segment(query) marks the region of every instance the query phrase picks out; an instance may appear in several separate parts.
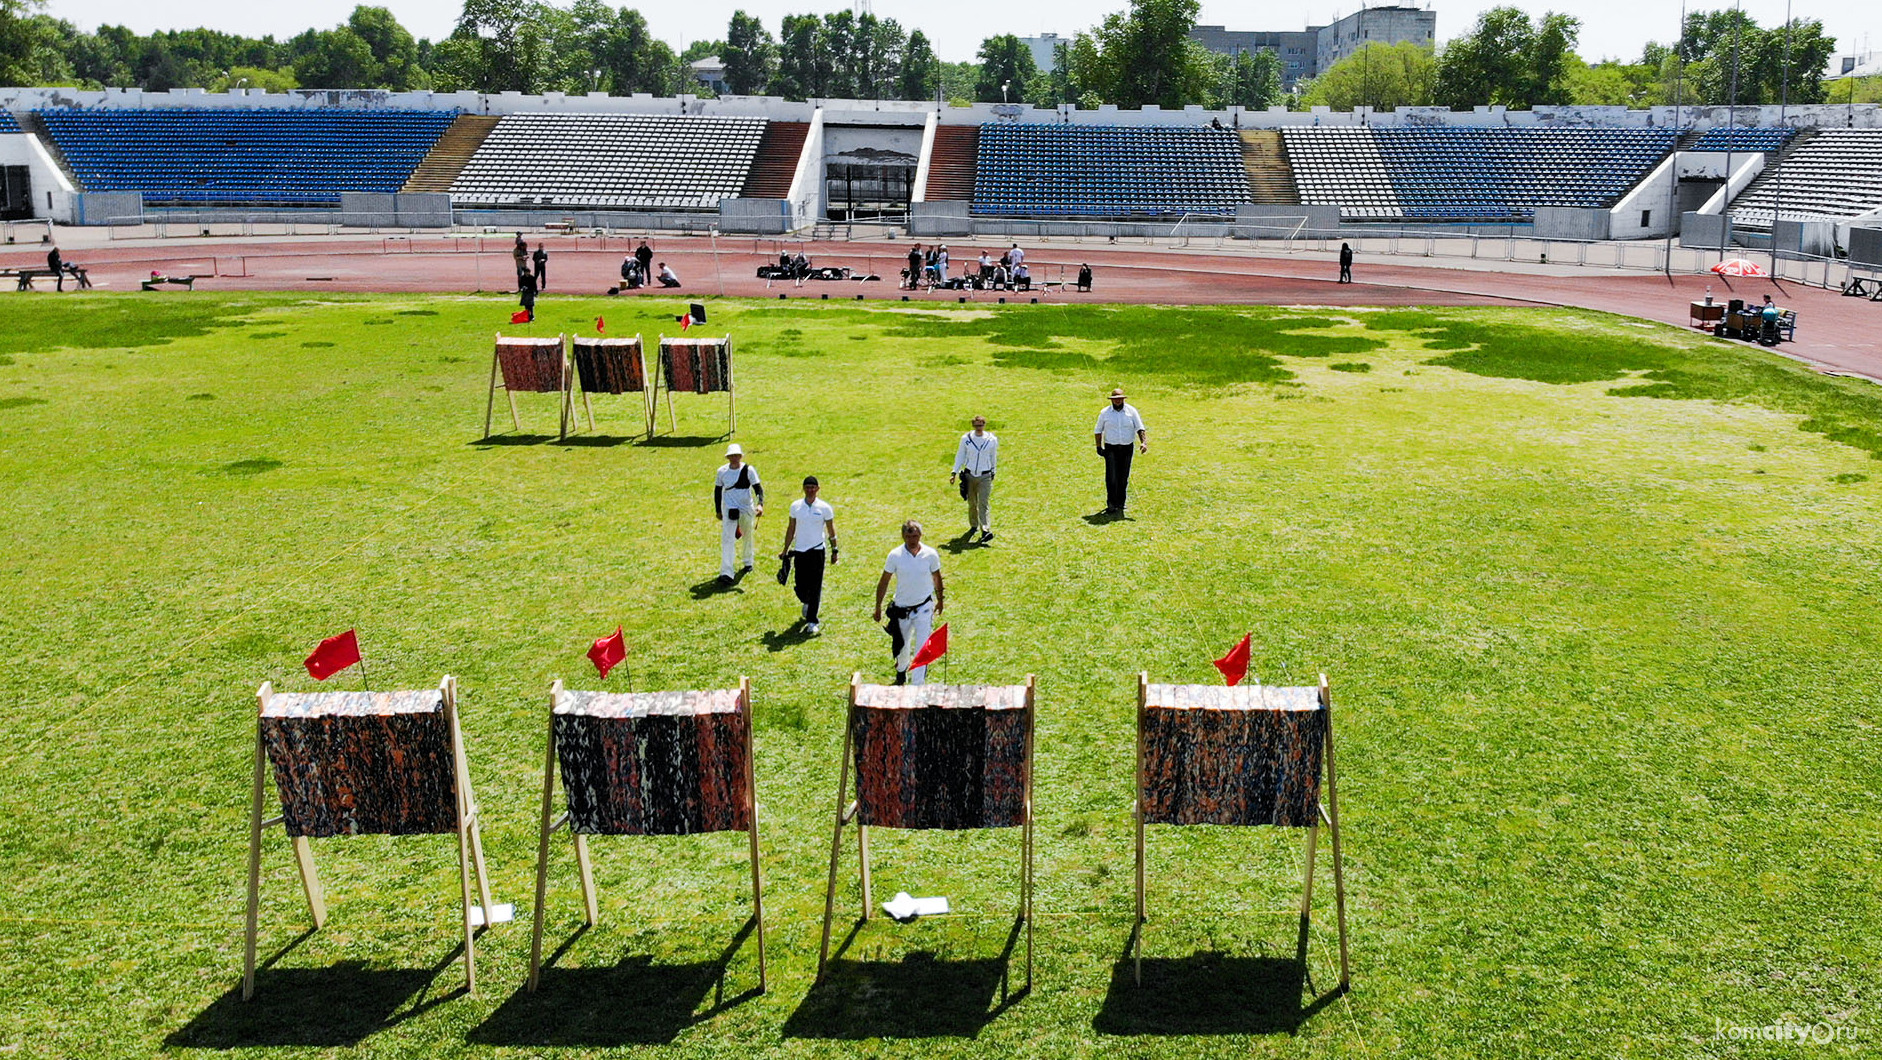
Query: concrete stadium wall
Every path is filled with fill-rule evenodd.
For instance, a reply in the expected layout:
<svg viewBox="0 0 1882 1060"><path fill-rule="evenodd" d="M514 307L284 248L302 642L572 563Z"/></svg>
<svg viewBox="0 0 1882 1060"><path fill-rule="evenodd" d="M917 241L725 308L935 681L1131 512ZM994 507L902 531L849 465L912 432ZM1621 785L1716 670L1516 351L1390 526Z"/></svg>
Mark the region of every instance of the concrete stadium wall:
<svg viewBox="0 0 1882 1060"><path fill-rule="evenodd" d="M1561 207L1537 207L1533 222L1533 234L1536 238L1597 241L1610 239L1612 214L1608 209Z"/></svg>
<svg viewBox="0 0 1882 1060"><path fill-rule="evenodd" d="M1848 245L1848 256L1850 264L1882 269L1882 228L1868 228L1852 227L1849 232Z"/></svg>
<svg viewBox="0 0 1882 1060"><path fill-rule="evenodd" d="M353 227L450 228L454 222L451 195L443 193L387 193L341 192L338 223Z"/></svg>
<svg viewBox="0 0 1882 1060"><path fill-rule="evenodd" d="M1682 215L1680 230L1680 245L1687 248L1710 249L1724 249L1728 220L1721 214L1690 211Z"/></svg>
<svg viewBox="0 0 1882 1060"><path fill-rule="evenodd" d="M741 199L723 199L719 206L718 228L726 233L768 235L781 235L794 230L794 212L789 199Z"/></svg>
<svg viewBox="0 0 1882 1060"><path fill-rule="evenodd" d="M1525 112L1485 106L1462 112L1425 106L1378 113L1367 107L1341 113L1318 107L1308 111L1186 108L1125 110L1109 105L1086 111L1071 104L1042 108L1027 105L977 103L962 108L915 101L832 100L791 101L767 96L676 97L503 93L449 92L391 92L383 90L299 90L272 94L246 88L216 94L198 88L146 93L142 90L2 87L0 107L23 111L40 107L362 109L452 109L490 115L538 112L747 116L806 122L820 108L831 123L920 125L931 112L947 125L1011 122L1138 126L1207 125L1212 119L1228 127L1270 129L1319 125L1700 128L1725 125L1882 128L1882 104L1655 108L1634 111L1618 107L1544 106Z"/></svg>
<svg viewBox="0 0 1882 1060"><path fill-rule="evenodd" d="M1817 257L1834 257L1836 247L1835 224L1831 221L1813 221L1775 220L1771 234L1772 246L1780 253L1791 253Z"/></svg>
<svg viewBox="0 0 1882 1060"><path fill-rule="evenodd" d="M68 224L87 226L139 223L144 219L143 197L139 192L113 192L109 193L69 193L64 197L70 202L64 217L54 218Z"/></svg>
<svg viewBox="0 0 1882 1060"><path fill-rule="evenodd" d="M720 214L708 212L677 213L565 210L458 210L455 217L457 225L468 227L488 227L509 232L519 227L534 228L550 224L570 223L575 229L619 229L638 232L656 230L703 234L716 229Z"/></svg>

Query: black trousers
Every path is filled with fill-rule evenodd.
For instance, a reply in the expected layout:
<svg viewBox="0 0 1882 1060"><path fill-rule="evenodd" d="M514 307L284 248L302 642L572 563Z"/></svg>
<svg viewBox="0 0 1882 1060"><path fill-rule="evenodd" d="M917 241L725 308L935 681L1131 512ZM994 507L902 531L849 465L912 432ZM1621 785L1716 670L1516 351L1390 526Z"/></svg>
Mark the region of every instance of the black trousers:
<svg viewBox="0 0 1882 1060"><path fill-rule="evenodd" d="M1339 283L1352 283L1351 267L1350 263L1342 263L1340 267Z"/></svg>
<svg viewBox="0 0 1882 1060"><path fill-rule="evenodd" d="M819 612L825 572L827 552L823 547L808 550L792 552L792 563L795 574L794 590L797 597L807 608L806 622L819 622Z"/></svg>
<svg viewBox="0 0 1882 1060"><path fill-rule="evenodd" d="M1106 444L1103 448L1105 467L1106 493L1106 508L1120 510L1125 508L1132 461L1135 449L1133 444L1116 445Z"/></svg>

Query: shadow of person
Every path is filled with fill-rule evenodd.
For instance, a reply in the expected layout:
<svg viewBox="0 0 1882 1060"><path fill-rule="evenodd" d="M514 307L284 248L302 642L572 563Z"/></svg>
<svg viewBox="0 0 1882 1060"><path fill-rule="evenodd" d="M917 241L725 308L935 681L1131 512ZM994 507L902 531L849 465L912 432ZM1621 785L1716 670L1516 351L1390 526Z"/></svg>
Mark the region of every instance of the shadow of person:
<svg viewBox="0 0 1882 1060"><path fill-rule="evenodd" d="M727 995L728 969L735 955L751 936L756 922L749 918L720 953L712 959L675 964L655 963L644 954L625 954L614 965L588 968L564 968L556 966L580 930L561 946L542 969L538 989L534 994L520 987L465 1037L472 1043L497 1046L602 1048L631 1044L669 1044L687 1028L758 997L755 963L749 973L750 987L738 994Z"/></svg>
<svg viewBox="0 0 1882 1060"><path fill-rule="evenodd" d="M295 1046L317 1048L353 1047L375 1033L395 1026L465 992L461 982L446 993L428 997L431 984L462 954L462 943L430 969L373 969L358 961L348 961L324 968L257 968L254 998L244 1002L239 983L165 1038L166 1046L226 1050L244 1047ZM284 950L269 960L278 960Z"/></svg>
<svg viewBox="0 0 1882 1060"><path fill-rule="evenodd" d="M780 631L768 631L762 635L761 639L767 650L774 653L809 641L815 638L808 631L804 623L800 622Z"/></svg>
<svg viewBox="0 0 1882 1060"><path fill-rule="evenodd" d="M1105 509L1082 517L1084 521L1091 525L1105 525L1121 521L1132 521L1130 516L1122 510Z"/></svg>
<svg viewBox="0 0 1882 1060"><path fill-rule="evenodd" d="M943 543L939 546L940 550L956 555L972 550L987 546L977 542L975 532L967 531L958 536Z"/></svg>
<svg viewBox="0 0 1882 1060"><path fill-rule="evenodd" d="M985 1026L1026 995L1026 989L1011 990L1010 967L1023 924L1016 920L998 957L943 961L932 952L916 951L896 960L855 960L842 957L859 932L853 928L783 1028L785 1038L856 1040L879 1038L976 1037Z"/></svg>
<svg viewBox="0 0 1882 1060"><path fill-rule="evenodd" d="M694 600L705 600L715 596L730 593L742 592L741 583L742 577L736 576L729 581L721 581L719 576L716 575L708 579L690 586L688 590Z"/></svg>

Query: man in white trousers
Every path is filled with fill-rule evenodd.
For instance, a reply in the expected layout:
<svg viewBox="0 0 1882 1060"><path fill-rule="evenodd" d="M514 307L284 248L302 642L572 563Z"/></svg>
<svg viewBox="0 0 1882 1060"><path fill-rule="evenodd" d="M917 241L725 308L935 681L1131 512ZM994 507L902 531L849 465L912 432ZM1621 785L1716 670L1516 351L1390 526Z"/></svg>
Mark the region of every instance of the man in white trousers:
<svg viewBox="0 0 1882 1060"><path fill-rule="evenodd" d="M721 567L718 580L721 585L731 585L738 575L749 571L753 568L755 519L763 514L764 489L756 469L745 462L741 446L733 442L726 449L726 465L716 470L714 490L714 509L722 530ZM742 543L740 565L735 567L735 548Z"/></svg>
<svg viewBox="0 0 1882 1060"><path fill-rule="evenodd" d="M984 544L993 539L990 517L990 494L997 466L999 439L986 430L986 417L977 414L972 420L972 430L964 434L959 443L950 482L962 481L962 495L967 504L970 536L978 533L977 543Z"/></svg>
<svg viewBox="0 0 1882 1060"><path fill-rule="evenodd" d="M926 665L909 670L909 662L930 637L935 619L945 608L944 588L938 553L932 547L922 544L922 526L913 520L904 523L902 529L903 544L890 551L876 590L874 621L883 622L885 596L892 579L895 584L895 592L888 608L888 626L896 670L895 684L925 684Z"/></svg>

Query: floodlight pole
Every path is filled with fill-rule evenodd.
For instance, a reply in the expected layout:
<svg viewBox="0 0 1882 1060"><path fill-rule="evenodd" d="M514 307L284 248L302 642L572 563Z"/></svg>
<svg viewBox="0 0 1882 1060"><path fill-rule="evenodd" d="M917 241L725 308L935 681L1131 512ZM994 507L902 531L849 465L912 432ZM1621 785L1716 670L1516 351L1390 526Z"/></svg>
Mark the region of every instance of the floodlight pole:
<svg viewBox="0 0 1882 1060"><path fill-rule="evenodd" d="M1684 62L1680 47L1685 31L1686 13L1685 2L1681 2L1679 31L1675 38L1673 53L1676 63L1675 110L1673 124L1675 135L1675 147L1670 168L1669 195L1666 246L1664 261L1665 274L1670 280L1675 228L1679 217L1678 194L1678 144L1683 130L1680 122L1683 91L1683 72Z"/></svg>
<svg viewBox="0 0 1882 1060"><path fill-rule="evenodd" d="M1780 98L1780 128L1787 128L1788 87L1791 59L1791 33L1792 27L1791 0L1786 0L1785 33L1785 45ZM1783 174L1782 166L1777 164L1774 176L1771 254L1771 272L1774 282L1778 277L1778 249L1776 229L1781 209ZM1802 242L1800 237L1800 252Z"/></svg>

